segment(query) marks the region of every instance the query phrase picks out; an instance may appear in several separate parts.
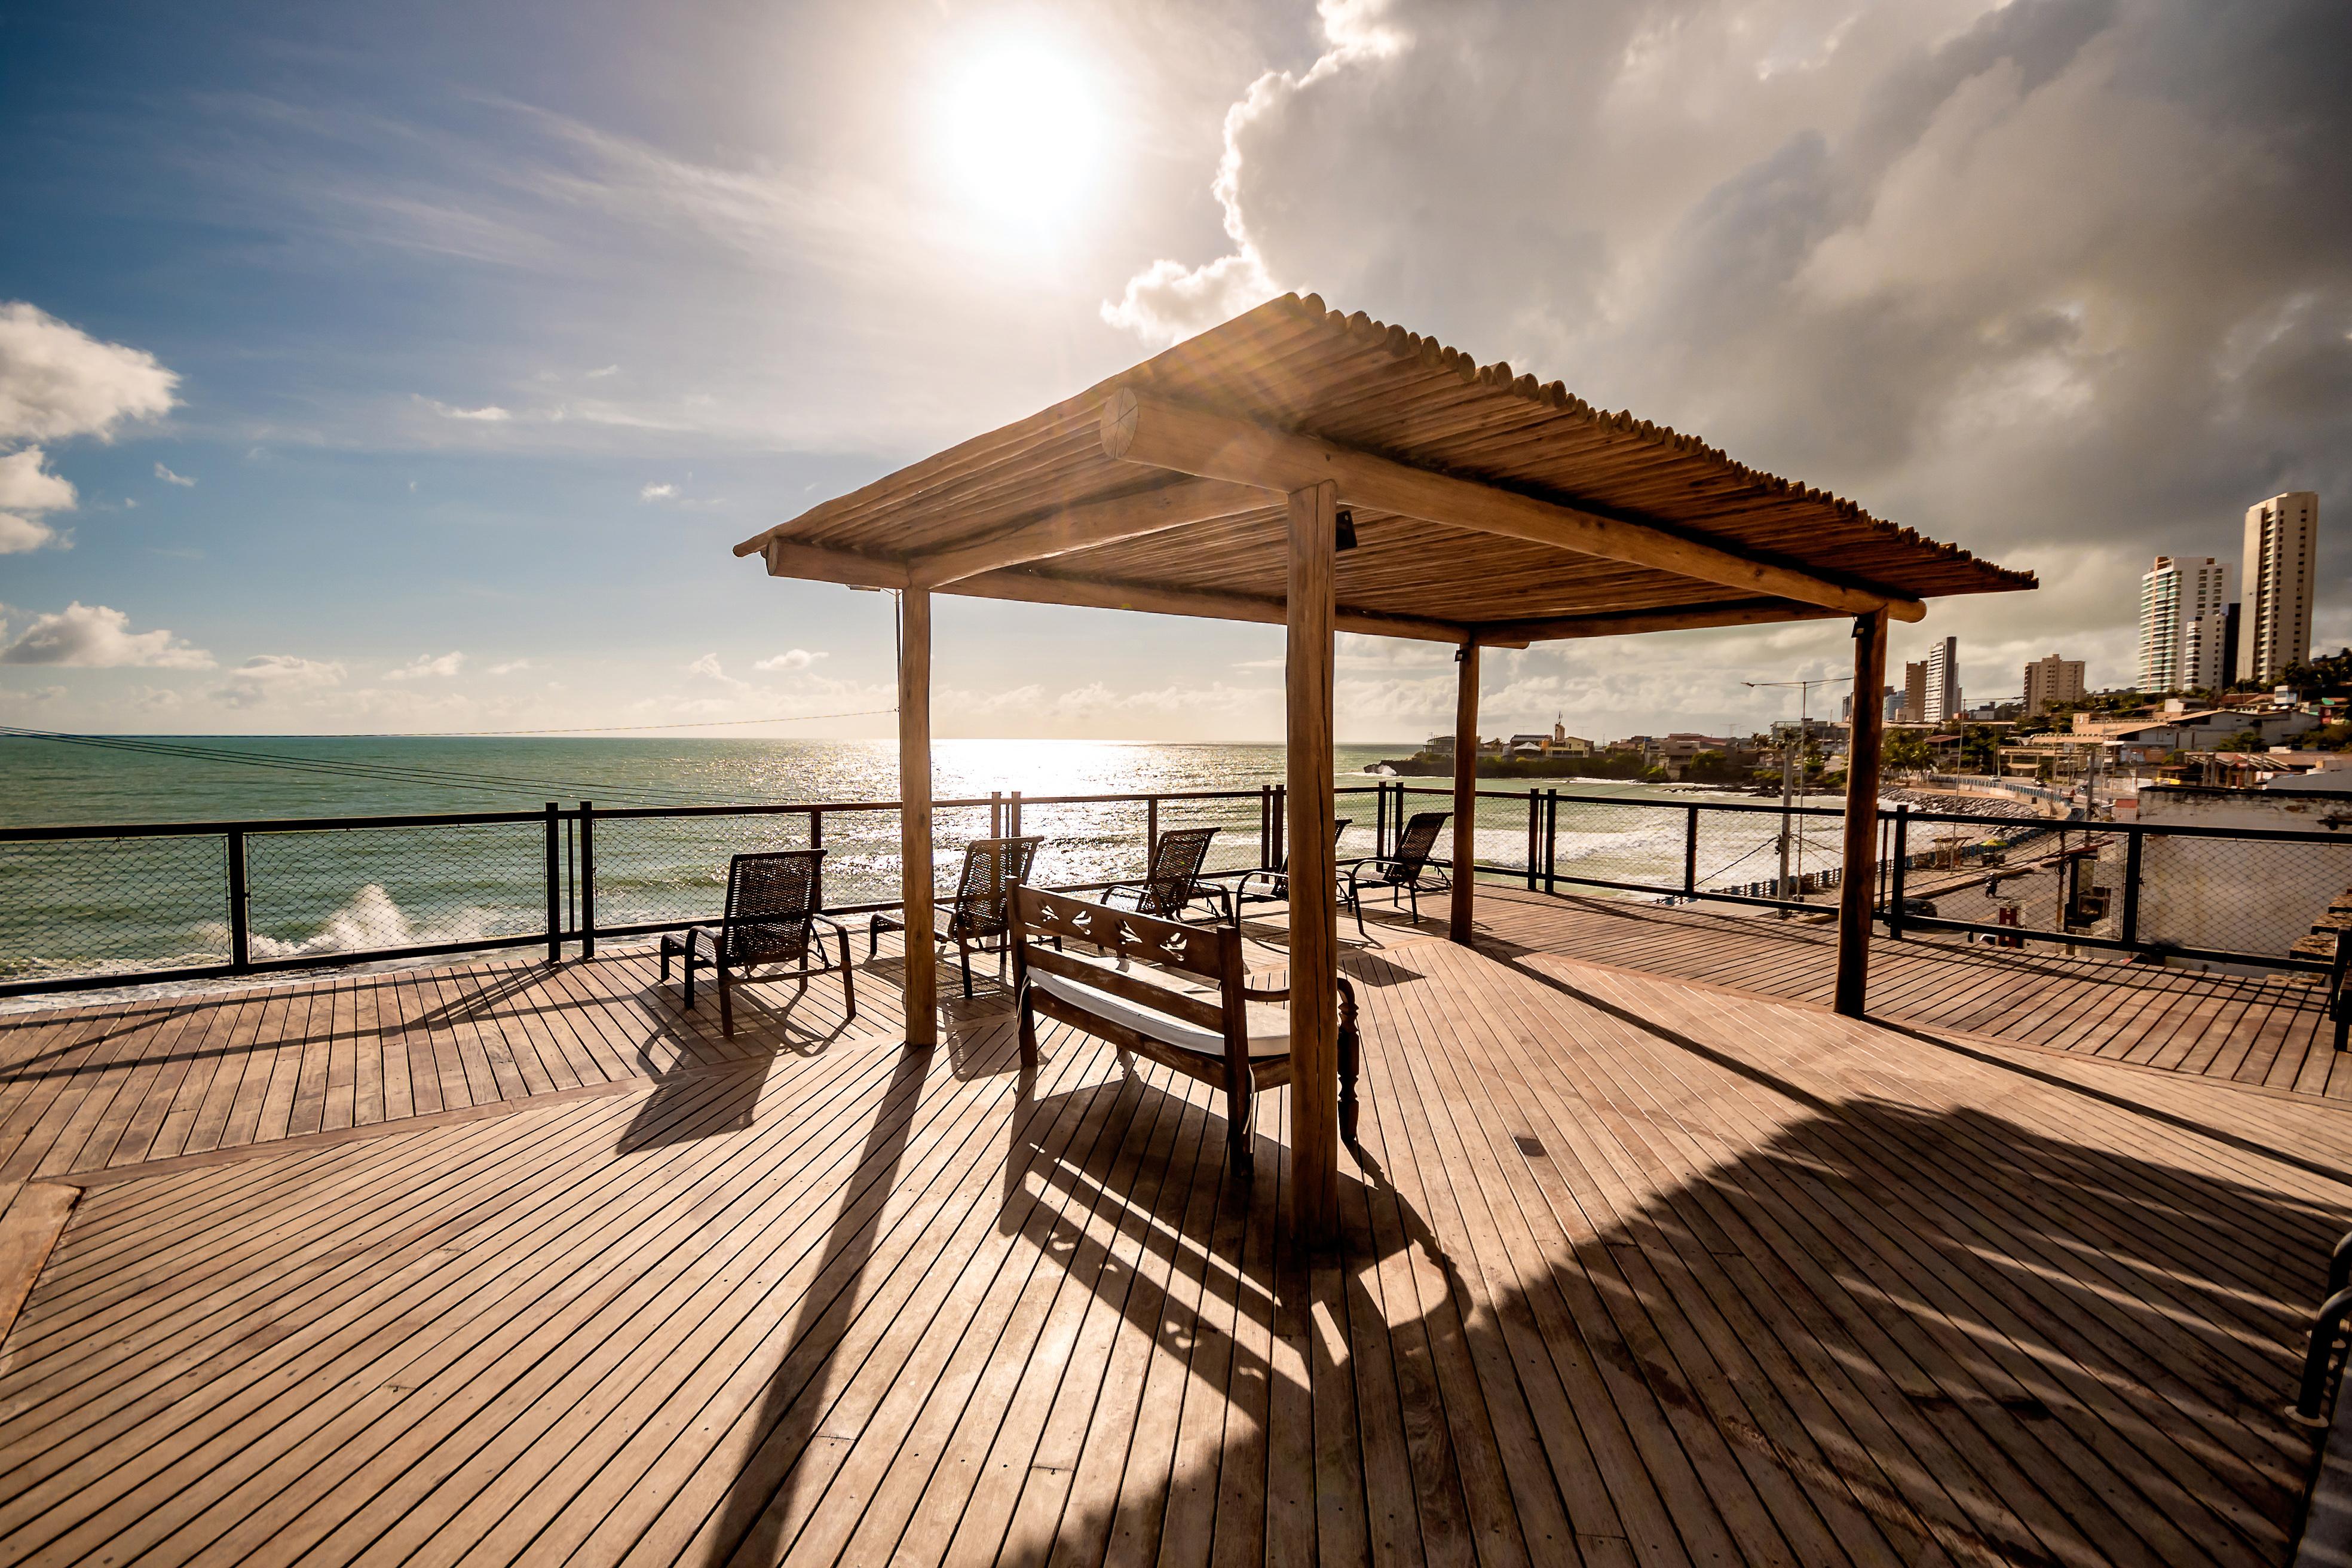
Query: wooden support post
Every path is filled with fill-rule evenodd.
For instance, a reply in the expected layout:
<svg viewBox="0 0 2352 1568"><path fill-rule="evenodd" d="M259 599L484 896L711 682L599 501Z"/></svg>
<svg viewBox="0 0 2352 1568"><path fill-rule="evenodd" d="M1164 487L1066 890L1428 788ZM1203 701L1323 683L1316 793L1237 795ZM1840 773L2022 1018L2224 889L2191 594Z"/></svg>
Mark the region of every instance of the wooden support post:
<svg viewBox="0 0 2352 1568"><path fill-rule="evenodd" d="M1476 781L1479 662L1479 648L1474 642L1457 648L1457 700L1454 729L1452 883L1449 931L1452 942L1467 944L1471 939L1474 914L1476 826Z"/></svg>
<svg viewBox="0 0 2352 1568"><path fill-rule="evenodd" d="M1880 610L1854 617L1854 675L1849 750L1834 993L1835 1011L1856 1018L1865 1015L1869 943L1873 931L1878 807L1884 730L1884 689L1886 662L1887 615Z"/></svg>
<svg viewBox="0 0 2352 1568"><path fill-rule="evenodd" d="M906 932L904 1002L907 1046L928 1047L937 1043L937 982L934 942L930 733L931 595L928 589L909 588L901 594L901 640L898 672L898 720L902 911Z"/></svg>
<svg viewBox="0 0 2352 1568"><path fill-rule="evenodd" d="M1290 493L1287 505L1286 791L1290 957L1290 1134L1294 1180L1293 1234L1302 1241L1319 1244L1337 1235L1339 1131L1337 994L1337 902L1330 824L1334 816L1333 706L1335 651L1334 556L1338 505L1336 484L1327 481Z"/></svg>

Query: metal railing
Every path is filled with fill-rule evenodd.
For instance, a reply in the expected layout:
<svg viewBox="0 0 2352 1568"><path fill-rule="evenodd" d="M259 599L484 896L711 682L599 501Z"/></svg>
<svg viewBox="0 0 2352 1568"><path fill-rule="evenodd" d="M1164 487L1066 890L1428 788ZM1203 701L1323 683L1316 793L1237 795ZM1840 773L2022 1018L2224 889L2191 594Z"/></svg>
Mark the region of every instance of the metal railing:
<svg viewBox="0 0 2352 1568"><path fill-rule="evenodd" d="M0 829L0 995L235 976L543 945L549 956L718 919L730 855L764 847L825 847L829 911L847 915L898 908L898 802L834 801L767 805L605 808L550 803L541 811ZM2030 942L2327 973L2335 954L2292 951L2326 903L2352 886L2352 836L1928 811L1904 806L1880 812L1875 913L1892 936L1948 932L2011 946ZM1660 799L1539 788L1475 793L1474 874L1549 894L1578 889L1816 914L1832 910L1842 879L1842 808L1759 801ZM1139 876L1158 833L1176 826L1219 826L1207 876L1231 876L1285 864L1285 790L1258 789L1035 796L1009 792L933 803L939 875L953 877L962 840L1028 832L1046 840L1034 874L1040 886L1083 892ZM1452 810L1451 790L1389 782L1338 790L1344 860L1390 851L1415 809Z"/></svg>
<svg viewBox="0 0 2352 1568"><path fill-rule="evenodd" d="M717 921L722 911L727 859L739 851L799 847L827 847L827 911L847 915L898 909L898 801L603 808L585 801L531 811L0 828L0 995L224 978L542 945L551 962L571 943L592 957L600 940L638 937ZM1028 796L1015 791L933 802L939 876L954 877L963 839L1034 833L1047 838L1034 875L1045 886L1086 892L1141 875L1149 846L1164 828L1220 826L1204 875L1224 878L1282 864L1284 790L1255 789ZM1373 836L1360 821L1351 835L1354 854L1371 852Z"/></svg>

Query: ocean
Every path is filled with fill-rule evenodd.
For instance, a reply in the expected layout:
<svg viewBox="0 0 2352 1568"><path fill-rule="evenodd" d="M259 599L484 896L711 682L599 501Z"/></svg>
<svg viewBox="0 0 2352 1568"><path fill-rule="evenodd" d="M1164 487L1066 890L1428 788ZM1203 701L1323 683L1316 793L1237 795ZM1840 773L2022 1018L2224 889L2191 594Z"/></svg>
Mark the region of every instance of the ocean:
<svg viewBox="0 0 2352 1568"><path fill-rule="evenodd" d="M801 814L647 818L604 814L647 806L881 802L897 796L895 746L889 741L167 737L102 746L0 736L0 826L92 826L525 811L594 802L595 916L599 927L716 916L730 853L809 843L809 819ZM252 834L246 842L252 955L257 960L522 934L545 930L545 828L532 823ZM224 963L227 960L226 837L199 836L0 844L0 981ZM935 745L934 794L942 800L1019 790L1025 797L1239 790L1240 800L1162 803L1157 826L1216 826L1212 869L1260 864L1258 788L1283 780L1281 746L1043 741L941 741ZM1629 881L1679 881L1688 794L1672 787L1574 779L1546 782L1603 804L1563 804L1554 853L1561 872ZM1149 816L1141 802L1024 805L1022 830L1045 838L1035 877L1059 884L1104 881L1142 870ZM894 812L826 812L825 901L835 906L896 896L898 829ZM1702 882L1722 886L1771 875L1778 814L1703 814L1699 849ZM1342 858L1372 851L1375 778L1362 770L1412 749L1402 742L1337 748L1339 802ZM1482 802L1477 845L1482 861L1525 865L1528 811L1518 797ZM990 831L984 807L939 812L937 857L943 882L954 875L962 842ZM1808 869L1834 863L1835 823L1811 822L1802 853ZM578 846L567 837L562 849L567 923L576 917ZM1529 782L1489 780L1480 788L1497 797L1525 796ZM1434 793L1412 797L1411 810L1446 808ZM1444 781L1405 781L1436 792Z"/></svg>

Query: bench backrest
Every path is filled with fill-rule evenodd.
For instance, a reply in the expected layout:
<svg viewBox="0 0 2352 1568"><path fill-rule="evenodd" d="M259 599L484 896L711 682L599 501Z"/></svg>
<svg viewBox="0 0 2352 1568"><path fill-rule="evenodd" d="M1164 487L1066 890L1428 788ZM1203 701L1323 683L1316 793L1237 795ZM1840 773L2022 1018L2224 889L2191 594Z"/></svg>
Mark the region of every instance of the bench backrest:
<svg viewBox="0 0 2352 1568"><path fill-rule="evenodd" d="M1034 888L1017 885L1013 890L1013 938L1019 964L1073 979L1224 1036L1230 1050L1246 1055L1245 972L1240 931L1232 925L1195 926ZM1133 964L1206 980L1216 985L1216 998L1178 992L1165 984L1055 950L1050 943L1056 939L1092 945Z"/></svg>

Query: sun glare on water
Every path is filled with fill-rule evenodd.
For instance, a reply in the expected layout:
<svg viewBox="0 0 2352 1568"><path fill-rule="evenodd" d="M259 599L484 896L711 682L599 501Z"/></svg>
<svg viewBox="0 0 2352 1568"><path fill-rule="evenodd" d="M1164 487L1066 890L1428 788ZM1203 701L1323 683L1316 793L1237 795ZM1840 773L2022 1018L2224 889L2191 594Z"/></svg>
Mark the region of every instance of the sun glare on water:
<svg viewBox="0 0 2352 1568"><path fill-rule="evenodd" d="M1094 85L1076 59L1044 43L1023 39L987 46L961 58L951 73L940 104L940 128L946 164L957 191L972 207L1008 233L1041 235L1061 230L1076 216L1091 191L1104 128Z"/></svg>

